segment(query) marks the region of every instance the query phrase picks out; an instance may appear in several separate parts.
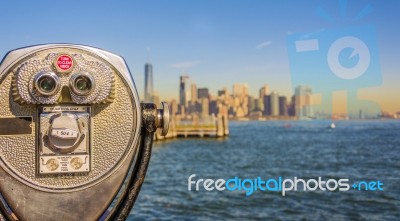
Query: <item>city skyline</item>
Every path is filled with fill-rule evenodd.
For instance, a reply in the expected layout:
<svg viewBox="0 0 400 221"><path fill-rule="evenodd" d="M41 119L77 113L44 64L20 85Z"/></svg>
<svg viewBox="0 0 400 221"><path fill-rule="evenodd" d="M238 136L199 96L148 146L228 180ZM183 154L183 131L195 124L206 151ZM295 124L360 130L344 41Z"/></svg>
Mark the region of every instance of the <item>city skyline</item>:
<svg viewBox="0 0 400 221"><path fill-rule="evenodd" d="M234 83L229 91L227 87L223 87L215 93L209 91L208 87L203 86L199 87L194 80L188 75L181 75L179 88L177 91L179 95L179 99L168 100L172 108L171 115L179 115L179 119L192 118L195 116L206 119L212 115L218 116L220 109L225 110L229 118L242 119L257 119L261 120L270 119L351 119L375 119L383 117L386 118L400 118L400 111L393 112L389 112L379 109L368 109L373 106L362 106L352 105L353 109L346 109L347 104L342 104L347 101L346 96L339 97L340 99L336 96L332 111L326 111L318 96L313 93L312 87L305 85L298 85L295 89L293 94L289 96L283 95L278 91L269 91L269 85L265 84L259 89L259 93L255 96L250 94L248 85L244 83ZM157 95L157 102L164 100ZM339 107L335 106L336 104L343 105Z"/></svg>
<svg viewBox="0 0 400 221"><path fill-rule="evenodd" d="M327 105L321 101L322 97L318 94L312 93L312 86L301 84L296 86L294 90L293 94L287 95L282 93L278 90L270 90L270 84L263 84L256 95L249 93L249 88L247 83L234 83L230 91L227 86L221 86L216 92L210 91L208 87L204 85L198 86L195 80L191 78L187 73L179 77L179 90L176 90L179 98L165 99L154 91L155 103L160 103L160 101L176 102L177 104L190 109L191 102L201 102L201 98L208 98L209 101L218 99L222 93L234 97L242 97L244 94L249 100L244 104L247 109L240 117L250 116L252 110L267 102L271 106L275 106L270 110L265 110L261 109L263 116L295 116L304 119L319 118L317 117L325 118L330 116L334 118L375 118L378 116L395 116L400 114L400 109L392 112L384 110L380 107L375 108L373 105L366 105L359 102L352 104L347 103L349 94L345 91L337 93L333 93L331 103ZM253 102L258 102L257 99L259 99L260 105Z"/></svg>
<svg viewBox="0 0 400 221"><path fill-rule="evenodd" d="M1 37L0 54L4 55L9 50L35 44L60 42L86 44L109 50L124 57L129 66L141 97L144 98L144 86L143 64L147 62L146 52L151 48L154 80L154 87L164 100L179 99L175 89L179 83L176 79L182 74L187 73L197 80L197 85L206 85L213 93L223 85L230 86L237 82L246 82L249 86L249 94L258 94L258 88L267 82L272 89L288 96L292 95L296 85L292 85L292 75L289 66L287 37L293 34L322 34L326 31L371 24L376 27L376 34L382 78L382 84L373 87L359 88L359 97L378 102L382 110L394 112L400 110L400 101L396 95L400 93L398 85L400 81L400 65L397 61L400 57L397 41L400 37L398 26L400 3L396 1L348 1L345 13L340 9L340 1L327 1L313 0L305 2L301 1L256 1L249 3L245 1L223 1L177 1L173 3L163 1L145 2L115 2L89 1L79 2L79 7L64 7L61 2L25 2L22 8L18 2L1 2L0 7L6 9L0 16L3 21L3 29L5 33ZM362 18L356 19L358 14L369 4L372 10ZM37 16L37 11L50 11L51 17ZM317 13L319 9L324 9L329 16L324 17Z"/></svg>

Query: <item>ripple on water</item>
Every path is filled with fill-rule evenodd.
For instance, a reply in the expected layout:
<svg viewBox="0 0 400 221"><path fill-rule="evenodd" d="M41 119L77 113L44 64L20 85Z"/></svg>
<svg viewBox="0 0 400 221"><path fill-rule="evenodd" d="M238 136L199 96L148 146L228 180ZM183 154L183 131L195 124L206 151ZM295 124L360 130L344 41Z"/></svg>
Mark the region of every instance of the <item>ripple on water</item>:
<svg viewBox="0 0 400 221"><path fill-rule="evenodd" d="M298 220L397 220L400 216L400 140L400 121L360 121L356 122L346 121L336 122L336 130L326 129L330 122L324 121L294 122L276 121L264 122L230 122L230 136L225 139L177 139L155 143L152 159L144 185L128 220ZM254 178L260 176L266 179L281 176L285 178L299 177L304 178L348 178L352 181L378 179L384 182L385 191L379 192L352 191L346 192L325 192L321 191L311 192L288 192L284 198L277 192L256 192L247 198L243 192L220 192L212 191L188 192L187 187L187 179L192 174L196 174L196 178L221 178L226 179L236 176L243 178ZM291 124L289 128L284 125Z"/></svg>

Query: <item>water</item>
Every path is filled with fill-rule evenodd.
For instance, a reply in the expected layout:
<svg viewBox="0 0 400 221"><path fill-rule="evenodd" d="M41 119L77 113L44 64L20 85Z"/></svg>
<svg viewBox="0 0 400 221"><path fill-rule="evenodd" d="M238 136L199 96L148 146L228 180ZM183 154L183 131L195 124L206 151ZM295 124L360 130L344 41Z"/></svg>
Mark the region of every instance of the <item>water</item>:
<svg viewBox="0 0 400 221"><path fill-rule="evenodd" d="M400 121L337 121L335 130L327 129L331 122L325 121L292 122L276 121L264 122L230 122L231 135L224 139L204 139L196 138L171 140L155 143L152 159L146 179L129 220L305 220L400 220ZM187 187L188 177L192 174L196 174L196 178L228 179L235 176L243 178L254 178L260 176L265 179L278 177L291 178L295 176L307 179L319 177L339 179L346 178L353 180L381 180L384 184L384 191L368 192L364 191L332 192L288 192L284 198L277 192L265 192L257 191L253 195L246 197L244 192L236 191L189 192Z"/></svg>

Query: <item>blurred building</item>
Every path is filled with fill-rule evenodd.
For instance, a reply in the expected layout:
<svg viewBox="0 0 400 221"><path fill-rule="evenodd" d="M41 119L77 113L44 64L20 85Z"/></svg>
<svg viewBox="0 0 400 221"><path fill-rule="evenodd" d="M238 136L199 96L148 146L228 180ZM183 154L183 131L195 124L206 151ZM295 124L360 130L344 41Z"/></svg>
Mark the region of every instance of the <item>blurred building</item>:
<svg viewBox="0 0 400 221"><path fill-rule="evenodd" d="M145 86L144 101L147 102L153 102L153 92L154 94L153 87L153 79L152 64L150 63L146 63L145 66Z"/></svg>
<svg viewBox="0 0 400 221"><path fill-rule="evenodd" d="M209 102L208 98L202 98L200 99L201 103L201 117L204 118L208 117L209 115Z"/></svg>
<svg viewBox="0 0 400 221"><path fill-rule="evenodd" d="M270 116L272 114L271 101L271 95L265 95L263 100L264 108L264 116Z"/></svg>
<svg viewBox="0 0 400 221"><path fill-rule="evenodd" d="M279 114L279 94L274 92L272 92L270 96L271 96L271 115L274 116L278 116Z"/></svg>
<svg viewBox="0 0 400 221"><path fill-rule="evenodd" d="M247 116L249 112L248 107L248 88L247 84L243 84L237 83L233 85L233 99L230 103L233 109L234 115L237 117L243 117Z"/></svg>
<svg viewBox="0 0 400 221"><path fill-rule="evenodd" d="M212 115L217 115L219 110L218 107L218 101L216 100L210 100L209 105L209 114Z"/></svg>
<svg viewBox="0 0 400 221"><path fill-rule="evenodd" d="M264 86L259 89L259 102L258 106L259 105L261 110L264 111L264 96L268 95L269 93L269 87L266 83Z"/></svg>
<svg viewBox="0 0 400 221"><path fill-rule="evenodd" d="M268 85L264 85L264 86L260 88L259 93L259 98L261 99L265 98L263 97L269 94L269 87Z"/></svg>
<svg viewBox="0 0 400 221"><path fill-rule="evenodd" d="M233 96L236 97L247 97L248 95L248 88L247 84L241 84L237 83L233 85Z"/></svg>
<svg viewBox="0 0 400 221"><path fill-rule="evenodd" d="M170 110L171 116L173 116L177 115L179 110L178 109L178 104L176 100L174 98L170 103Z"/></svg>
<svg viewBox="0 0 400 221"><path fill-rule="evenodd" d="M180 83L179 98L179 104L182 106L180 107L186 108L188 105L189 98L190 94L189 89L189 76L183 75L184 76L180 76Z"/></svg>
<svg viewBox="0 0 400 221"><path fill-rule="evenodd" d="M280 96L279 99L279 115L282 116L287 116L288 114L287 102L287 98L284 96Z"/></svg>
<svg viewBox="0 0 400 221"><path fill-rule="evenodd" d="M295 107L295 96L294 94L291 98L291 101L289 105L288 106L288 115L291 116L296 116Z"/></svg>
<svg viewBox="0 0 400 221"><path fill-rule="evenodd" d="M254 99L254 101L255 109L260 110L262 113L264 110L263 97L262 99L260 98L257 99Z"/></svg>
<svg viewBox="0 0 400 221"><path fill-rule="evenodd" d="M186 110L187 114L191 114L194 113L199 112L197 106L198 106L197 104L199 103L195 102L194 102L191 100L188 101L188 107L187 105Z"/></svg>
<svg viewBox="0 0 400 221"><path fill-rule="evenodd" d="M192 83L191 88L191 101L193 102L197 102L198 97L198 93L197 86L195 83Z"/></svg>
<svg viewBox="0 0 400 221"><path fill-rule="evenodd" d="M295 88L295 109L296 115L299 119L312 118L314 117L313 113L312 104L312 91L311 87L302 85L301 85Z"/></svg>
<svg viewBox="0 0 400 221"><path fill-rule="evenodd" d="M218 97L223 96L228 96L229 95L228 90L225 86L222 90L218 90Z"/></svg>
<svg viewBox="0 0 400 221"><path fill-rule="evenodd" d="M248 110L249 112L254 110L256 106L255 105L255 98L253 96L249 95L248 98Z"/></svg>
<svg viewBox="0 0 400 221"><path fill-rule="evenodd" d="M198 99L207 98L208 100L209 96L209 92L208 88L199 88L197 91L198 95Z"/></svg>

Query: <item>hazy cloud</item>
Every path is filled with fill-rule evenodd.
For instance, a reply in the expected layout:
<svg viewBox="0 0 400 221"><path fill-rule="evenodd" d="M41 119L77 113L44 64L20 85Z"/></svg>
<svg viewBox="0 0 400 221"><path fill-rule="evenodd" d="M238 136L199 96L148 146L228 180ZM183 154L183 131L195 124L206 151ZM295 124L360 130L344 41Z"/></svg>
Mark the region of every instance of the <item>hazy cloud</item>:
<svg viewBox="0 0 400 221"><path fill-rule="evenodd" d="M186 62L182 62L176 63L171 65L172 68L183 69L193 67L199 64L201 62L199 61L184 61Z"/></svg>
<svg viewBox="0 0 400 221"><path fill-rule="evenodd" d="M256 48L257 49L261 49L266 47L272 44L272 42L270 41L267 41L263 42L257 45Z"/></svg>

